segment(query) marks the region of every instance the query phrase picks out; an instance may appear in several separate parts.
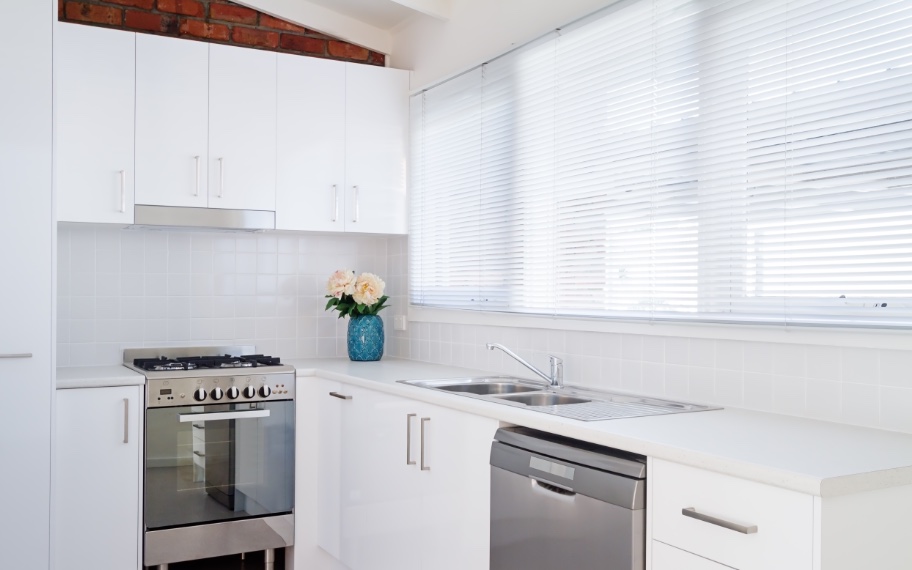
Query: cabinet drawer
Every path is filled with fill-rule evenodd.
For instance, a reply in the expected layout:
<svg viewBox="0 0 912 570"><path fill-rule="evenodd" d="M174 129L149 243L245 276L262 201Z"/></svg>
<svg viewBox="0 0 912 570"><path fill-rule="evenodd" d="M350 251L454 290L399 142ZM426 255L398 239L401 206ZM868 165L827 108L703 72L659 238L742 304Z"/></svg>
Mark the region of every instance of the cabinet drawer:
<svg viewBox="0 0 912 570"><path fill-rule="evenodd" d="M655 459L650 476L650 483L653 487L653 538L657 540L740 570L810 570L812 563L813 529L813 500L811 496L766 485Z"/></svg>
<svg viewBox="0 0 912 570"><path fill-rule="evenodd" d="M731 570L731 568L657 541L653 541L652 546L652 570Z"/></svg>

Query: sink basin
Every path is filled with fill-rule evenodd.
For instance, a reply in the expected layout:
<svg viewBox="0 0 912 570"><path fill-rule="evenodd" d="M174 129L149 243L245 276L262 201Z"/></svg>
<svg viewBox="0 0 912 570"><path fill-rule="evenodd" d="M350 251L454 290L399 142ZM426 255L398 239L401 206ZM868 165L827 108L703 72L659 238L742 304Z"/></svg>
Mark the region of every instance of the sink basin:
<svg viewBox="0 0 912 570"><path fill-rule="evenodd" d="M582 398L551 393L533 393L499 397L498 399L519 403L529 406L556 406L572 404L580 404L590 402L591 400Z"/></svg>
<svg viewBox="0 0 912 570"><path fill-rule="evenodd" d="M437 386L438 389L450 392L467 393L482 395L493 395L532 392L542 388L506 382L488 382L486 383L473 383L457 384Z"/></svg>
<svg viewBox="0 0 912 570"><path fill-rule="evenodd" d="M461 394L485 396L539 391L544 390L545 386L517 378L501 376L486 377L460 378L438 380L426 380L404 381L402 382L417 386Z"/></svg>
<svg viewBox="0 0 912 570"><path fill-rule="evenodd" d="M533 411L584 421L593 421L704 411L720 408L665 400L644 396L618 393L579 387L553 388L537 381L507 376L480 376L476 377L423 380L400 380L401 383L505 405L527 408Z"/></svg>

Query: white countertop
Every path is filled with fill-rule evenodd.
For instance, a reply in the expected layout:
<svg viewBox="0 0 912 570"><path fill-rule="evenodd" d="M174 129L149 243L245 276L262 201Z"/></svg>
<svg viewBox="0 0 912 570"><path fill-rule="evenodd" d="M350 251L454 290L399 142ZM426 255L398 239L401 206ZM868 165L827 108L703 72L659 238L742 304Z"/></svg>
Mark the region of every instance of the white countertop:
<svg viewBox="0 0 912 570"><path fill-rule="evenodd" d="M110 366L63 367L56 369L56 389L90 388L103 387L132 386L144 385L146 377L121 365L112 365Z"/></svg>
<svg viewBox="0 0 912 570"><path fill-rule="evenodd" d="M400 380L432 379L470 376L484 373L463 368L392 359L375 362L352 362L346 359L315 359L289 361L297 370L299 382L317 376L493 418L509 424L520 425L637 453L706 469L817 496L837 496L902 485L912 485L912 435L854 426L732 408L721 410L594 422L583 422L458 395L396 383Z"/></svg>

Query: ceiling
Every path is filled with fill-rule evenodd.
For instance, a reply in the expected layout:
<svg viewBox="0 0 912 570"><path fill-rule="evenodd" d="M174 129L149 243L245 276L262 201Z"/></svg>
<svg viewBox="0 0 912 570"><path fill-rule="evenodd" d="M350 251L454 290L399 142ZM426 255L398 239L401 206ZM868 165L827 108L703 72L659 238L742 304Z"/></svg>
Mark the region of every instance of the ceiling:
<svg viewBox="0 0 912 570"><path fill-rule="evenodd" d="M359 20L371 26L385 30L393 29L420 12L392 0L308 0L311 4L316 4L349 17Z"/></svg>

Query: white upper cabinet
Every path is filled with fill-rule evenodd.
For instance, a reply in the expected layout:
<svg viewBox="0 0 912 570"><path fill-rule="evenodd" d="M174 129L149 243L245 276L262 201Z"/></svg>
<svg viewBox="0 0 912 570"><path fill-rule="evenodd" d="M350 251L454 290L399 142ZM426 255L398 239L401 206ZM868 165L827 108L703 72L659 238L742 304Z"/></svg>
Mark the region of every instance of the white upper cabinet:
<svg viewBox="0 0 912 570"><path fill-rule="evenodd" d="M276 165L276 111L277 53L215 44L210 44L209 77L209 208L275 211Z"/></svg>
<svg viewBox="0 0 912 570"><path fill-rule="evenodd" d="M346 230L352 232L403 234L407 233L406 198L408 127L408 71L350 63L346 65L346 205L347 209Z"/></svg>
<svg viewBox="0 0 912 570"><path fill-rule="evenodd" d="M209 46L205 43L139 33L136 39L136 204L196 207L207 207L208 95Z"/></svg>
<svg viewBox="0 0 912 570"><path fill-rule="evenodd" d="M276 227L285 230L345 231L345 65L333 61L282 54L278 55L278 140L276 214Z"/></svg>
<svg viewBox="0 0 912 570"><path fill-rule="evenodd" d="M406 211L406 164L408 133L408 72L368 65L343 63L279 54L277 228L290 230L335 231L386 234L407 234Z"/></svg>
<svg viewBox="0 0 912 570"><path fill-rule="evenodd" d="M134 119L136 34L127 32L58 22L55 28L54 51L56 146L56 178L58 205L58 219L62 221L104 223L132 223L134 196Z"/></svg>

